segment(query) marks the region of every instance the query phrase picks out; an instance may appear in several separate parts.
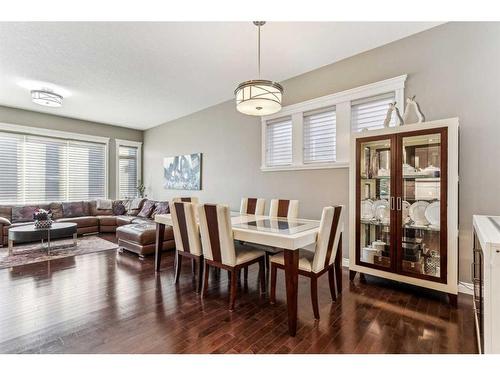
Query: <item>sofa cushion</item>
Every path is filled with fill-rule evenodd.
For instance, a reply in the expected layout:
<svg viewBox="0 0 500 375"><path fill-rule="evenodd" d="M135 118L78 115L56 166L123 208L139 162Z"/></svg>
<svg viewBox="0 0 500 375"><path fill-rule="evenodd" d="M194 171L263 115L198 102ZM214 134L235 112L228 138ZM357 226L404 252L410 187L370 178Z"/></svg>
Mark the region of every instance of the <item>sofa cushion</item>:
<svg viewBox="0 0 500 375"><path fill-rule="evenodd" d="M141 209L143 204L146 200L145 198L138 198L134 199L123 201L124 204L126 209L126 214L130 216L137 216Z"/></svg>
<svg viewBox="0 0 500 375"><path fill-rule="evenodd" d="M8 206L0 205L0 217L2 217L10 221L11 221L12 217L12 206Z"/></svg>
<svg viewBox="0 0 500 375"><path fill-rule="evenodd" d="M11 221L5 218L0 216L0 225L9 226L12 224Z"/></svg>
<svg viewBox="0 0 500 375"><path fill-rule="evenodd" d="M159 201L161 202L156 202L154 209L151 215L151 218L154 219L157 214L166 214L170 213L169 202L167 201Z"/></svg>
<svg viewBox="0 0 500 375"><path fill-rule="evenodd" d="M151 219L139 217L135 217L132 221L132 223L137 224L143 224L156 225L156 223Z"/></svg>
<svg viewBox="0 0 500 375"><path fill-rule="evenodd" d="M89 215L88 202L80 201L76 202L64 202L62 203L64 218L68 218L81 217L87 215Z"/></svg>
<svg viewBox="0 0 500 375"><path fill-rule="evenodd" d="M14 223L30 222L33 221L33 215L36 210L40 208L48 209L48 205L28 205L26 206L13 206L12 209L12 218L11 222Z"/></svg>
<svg viewBox="0 0 500 375"><path fill-rule="evenodd" d="M116 226L117 224L117 220L116 216L110 216L104 215L106 216L96 216L96 217L99 221L99 225L102 226Z"/></svg>
<svg viewBox="0 0 500 375"><path fill-rule="evenodd" d="M149 218L151 215L154 209L155 205L156 202L151 200L146 200L143 204L141 209L139 213L136 215L139 217L145 218Z"/></svg>
<svg viewBox="0 0 500 375"><path fill-rule="evenodd" d="M116 225L119 226L131 224L134 219L136 219L136 216L119 215L121 216L116 216Z"/></svg>
<svg viewBox="0 0 500 375"><path fill-rule="evenodd" d="M113 210L111 209L97 209L97 201L89 201L88 206L89 204L89 215L94 216L109 216L113 215Z"/></svg>
<svg viewBox="0 0 500 375"><path fill-rule="evenodd" d="M98 226L98 218L93 216L83 216L79 217L75 217L58 219L57 222L67 222L76 223L78 228L79 227L94 227Z"/></svg>

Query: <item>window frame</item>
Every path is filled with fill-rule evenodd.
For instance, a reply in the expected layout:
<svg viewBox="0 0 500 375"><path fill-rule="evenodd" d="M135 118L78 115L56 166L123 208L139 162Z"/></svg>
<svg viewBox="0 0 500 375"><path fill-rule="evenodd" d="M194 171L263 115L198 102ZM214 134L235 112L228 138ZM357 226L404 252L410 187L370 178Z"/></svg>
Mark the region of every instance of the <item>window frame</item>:
<svg viewBox="0 0 500 375"><path fill-rule="evenodd" d="M1 122L0 125L0 132L3 132L17 134L21 136L29 136L53 138L61 139L67 141L77 141L104 144L105 162L104 168L105 170L105 179L104 183L105 193L105 198L109 198L109 142L110 138L106 137L97 136L51 129L28 126ZM13 204L27 204L22 202L13 202Z"/></svg>
<svg viewBox="0 0 500 375"><path fill-rule="evenodd" d="M404 100L404 91L407 74L365 85L306 101L286 106L280 111L275 114L261 117L261 172L316 169L349 168L350 154L349 150L352 130L351 125L351 102L360 99L394 91L398 109L403 113L405 105ZM336 107L336 160L331 162L303 163L303 155L304 142L303 137L303 121L304 113L330 107ZM266 166L266 122L286 116L292 116L292 164L285 166Z"/></svg>
<svg viewBox="0 0 500 375"><path fill-rule="evenodd" d="M115 139L115 167L116 171L115 178L115 184L116 188L115 193L115 199L124 199L120 197L120 172L119 163L120 159L119 150L121 146L128 147L133 147L137 148L137 178L138 176L137 182L138 186L143 181L142 174L142 142L134 141L119 139Z"/></svg>

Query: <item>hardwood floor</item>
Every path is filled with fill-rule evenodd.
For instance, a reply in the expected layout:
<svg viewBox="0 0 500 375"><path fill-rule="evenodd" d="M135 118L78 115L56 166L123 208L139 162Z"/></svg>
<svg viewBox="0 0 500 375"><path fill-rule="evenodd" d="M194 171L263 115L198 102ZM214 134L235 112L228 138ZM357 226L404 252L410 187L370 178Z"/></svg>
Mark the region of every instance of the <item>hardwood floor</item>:
<svg viewBox="0 0 500 375"><path fill-rule="evenodd" d="M276 305L271 306L267 296L258 294L258 266L250 266L248 285L241 281L235 311L228 312L228 282L226 272L211 276L207 298L202 301L195 292L195 280L192 276L190 262L184 261L179 285L174 284L173 251L163 255L160 273L155 277L153 256L143 261L130 254L117 254L113 251L80 256L8 269L0 270L0 353L477 353L471 296L459 295L457 310L448 306L446 296L370 277L362 284L357 277L354 283L349 282L346 269L343 275L343 293L336 303L331 303L327 276L318 280L321 321L314 321L307 279L299 277L299 319L297 335L293 338L288 335L283 272L278 273Z"/></svg>

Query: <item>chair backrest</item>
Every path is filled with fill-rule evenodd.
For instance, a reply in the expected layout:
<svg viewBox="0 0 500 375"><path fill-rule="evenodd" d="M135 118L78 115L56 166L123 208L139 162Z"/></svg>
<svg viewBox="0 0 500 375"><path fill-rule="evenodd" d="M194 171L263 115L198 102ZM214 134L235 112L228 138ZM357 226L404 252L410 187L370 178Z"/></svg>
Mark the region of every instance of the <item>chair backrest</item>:
<svg viewBox="0 0 500 375"><path fill-rule="evenodd" d="M272 199L270 204L269 217L285 217L291 219L298 217L298 207L299 201L297 200Z"/></svg>
<svg viewBox="0 0 500 375"><path fill-rule="evenodd" d="M199 201L198 197L175 197L170 201L175 202L180 202L197 203L195 204L199 203Z"/></svg>
<svg viewBox="0 0 500 375"><path fill-rule="evenodd" d="M198 256L202 255L202 247L201 245L199 229L196 218L196 204L184 202L174 202L171 207L171 213L175 243L178 250L193 254Z"/></svg>
<svg viewBox="0 0 500 375"><path fill-rule="evenodd" d="M338 245L343 229L343 216L344 206L340 205L323 208L319 231L316 244L314 257L312 267L312 272L319 272L333 263L337 254Z"/></svg>
<svg viewBox="0 0 500 375"><path fill-rule="evenodd" d="M212 204L198 205L199 222L203 249L203 254L206 259L212 260L226 265L233 266L236 264L236 257L233 236L230 212L228 205Z"/></svg>
<svg viewBox="0 0 500 375"><path fill-rule="evenodd" d="M261 198L242 198L241 200L240 213L244 214L257 215L264 215L265 205L265 199Z"/></svg>

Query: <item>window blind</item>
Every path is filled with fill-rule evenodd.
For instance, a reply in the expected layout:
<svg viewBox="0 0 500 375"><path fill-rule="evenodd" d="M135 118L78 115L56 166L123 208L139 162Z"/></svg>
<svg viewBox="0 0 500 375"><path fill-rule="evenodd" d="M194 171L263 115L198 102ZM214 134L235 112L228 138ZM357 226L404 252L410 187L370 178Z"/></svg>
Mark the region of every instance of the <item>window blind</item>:
<svg viewBox="0 0 500 375"><path fill-rule="evenodd" d="M138 150L136 147L124 146L119 146L119 195L120 199L131 198L137 197L138 193L137 189L138 181Z"/></svg>
<svg viewBox="0 0 500 375"><path fill-rule="evenodd" d="M291 116L290 116L266 122L266 166L275 166L292 165L292 121Z"/></svg>
<svg viewBox="0 0 500 375"><path fill-rule="evenodd" d="M304 113L303 118L303 163L327 162L331 162L335 161L336 155L336 116L335 107L331 108L326 108Z"/></svg>
<svg viewBox="0 0 500 375"><path fill-rule="evenodd" d="M354 101L351 104L351 127L353 132L359 132L367 130L373 130L383 128L383 125L390 103L394 102L395 98L395 93L393 92L375 96ZM389 126L396 126L396 115L394 112Z"/></svg>
<svg viewBox="0 0 500 375"><path fill-rule="evenodd" d="M7 133L0 133L0 167L3 177L0 182L0 203L7 204L15 204L36 203L93 199L106 197L106 156L107 148L105 144L86 142L81 142L64 139Z"/></svg>

